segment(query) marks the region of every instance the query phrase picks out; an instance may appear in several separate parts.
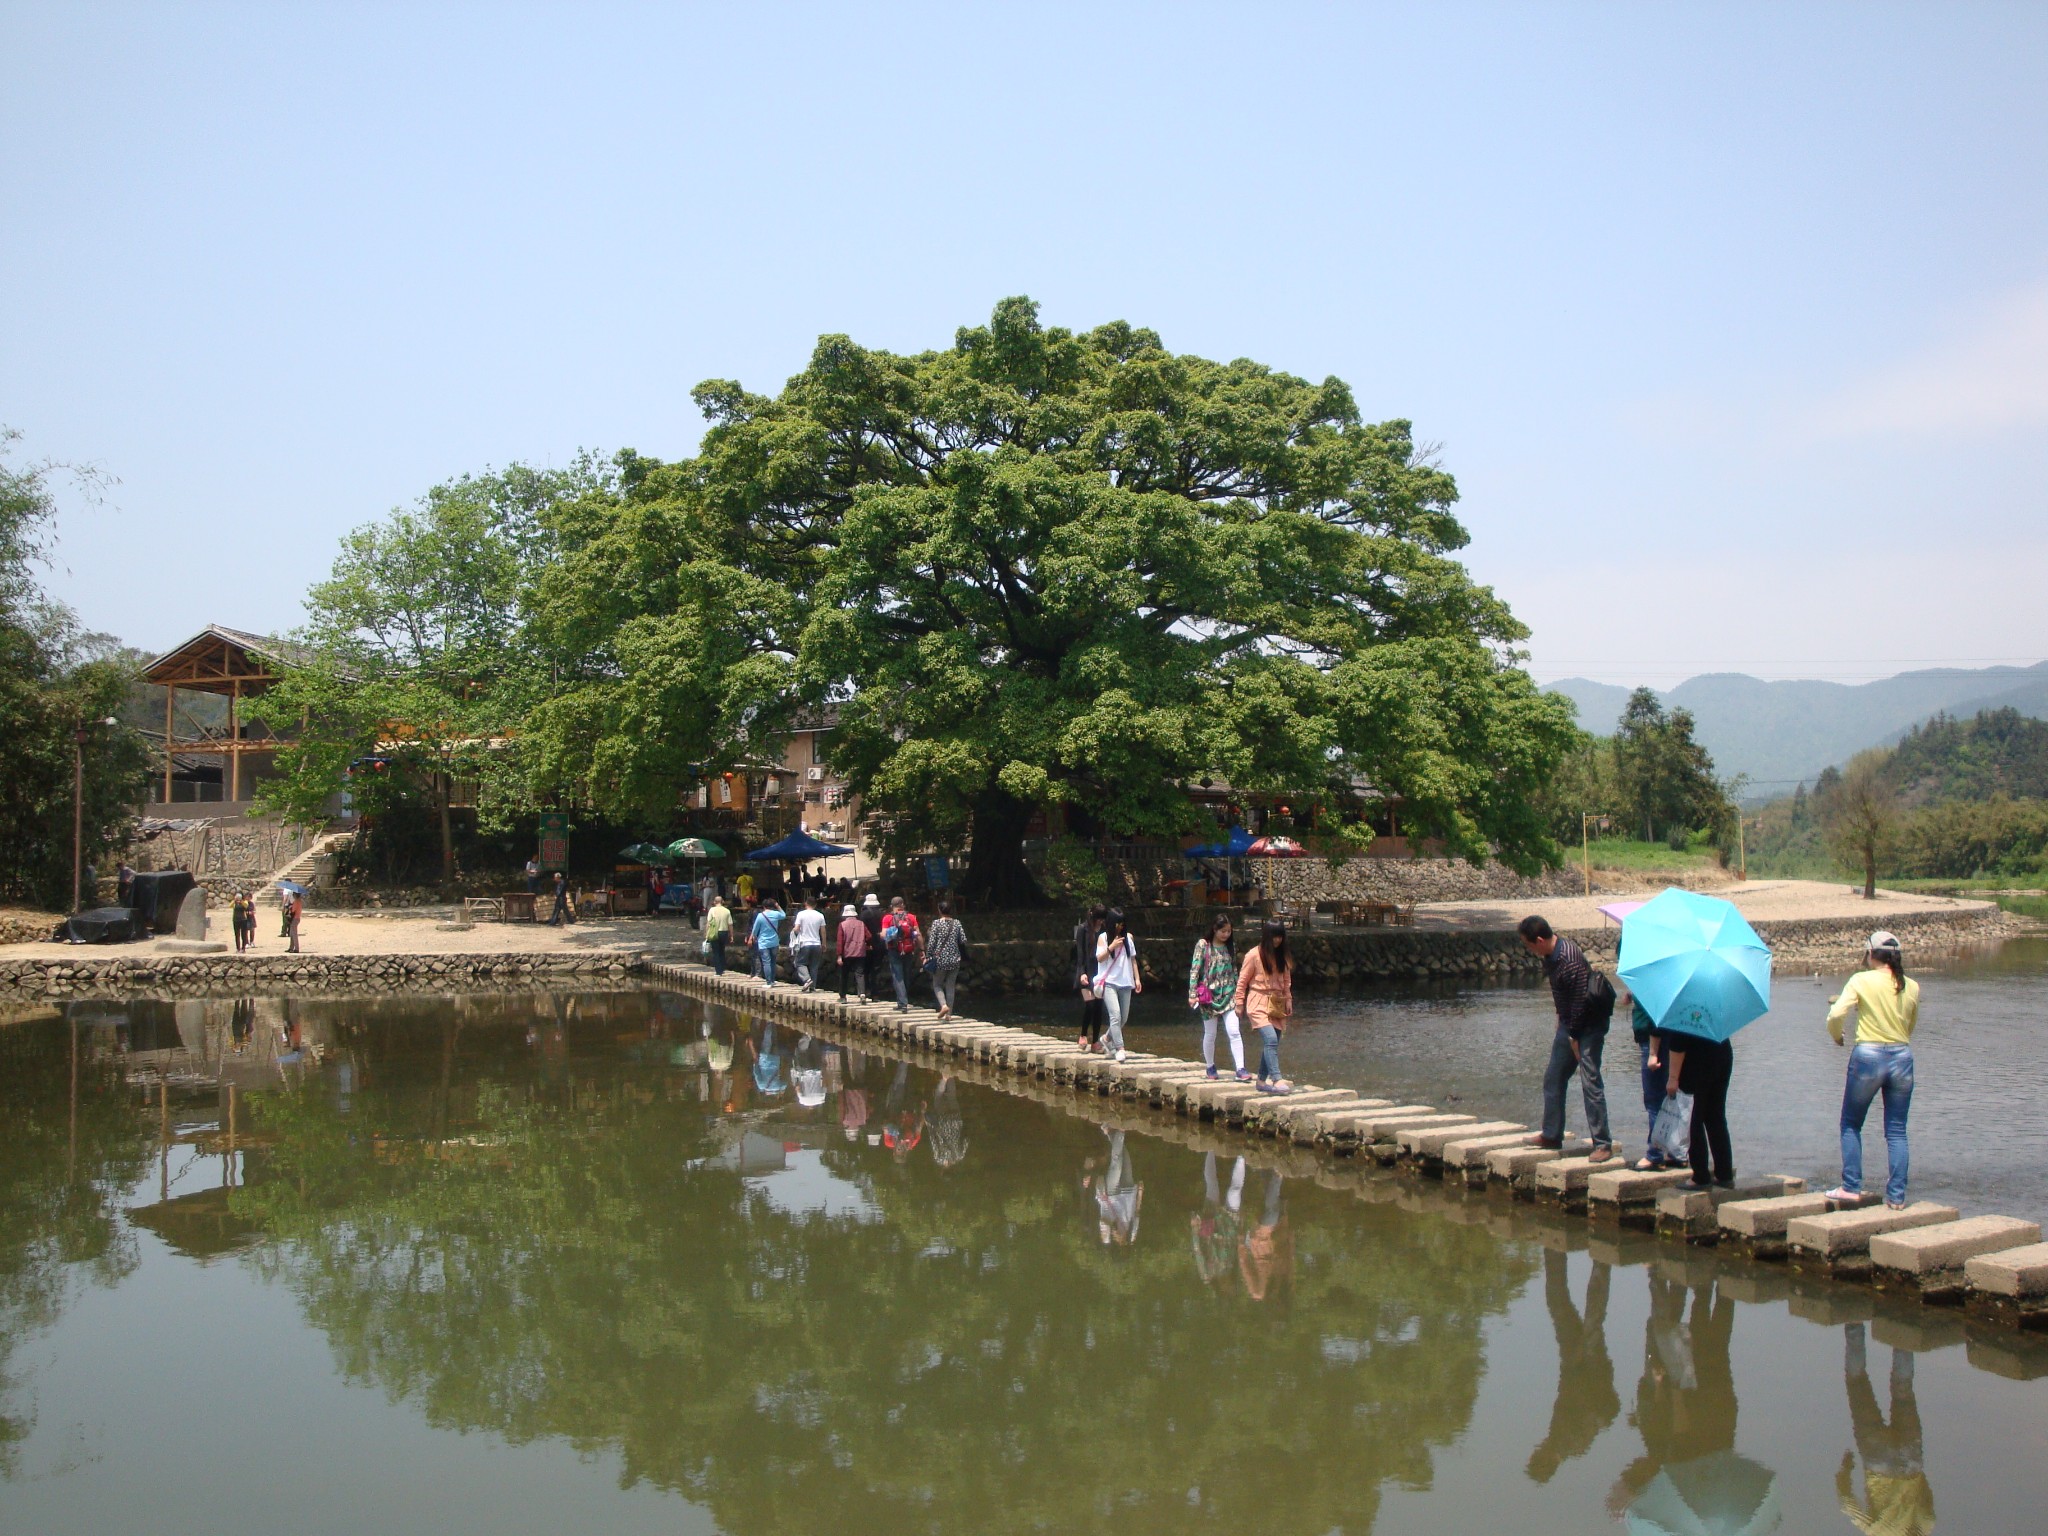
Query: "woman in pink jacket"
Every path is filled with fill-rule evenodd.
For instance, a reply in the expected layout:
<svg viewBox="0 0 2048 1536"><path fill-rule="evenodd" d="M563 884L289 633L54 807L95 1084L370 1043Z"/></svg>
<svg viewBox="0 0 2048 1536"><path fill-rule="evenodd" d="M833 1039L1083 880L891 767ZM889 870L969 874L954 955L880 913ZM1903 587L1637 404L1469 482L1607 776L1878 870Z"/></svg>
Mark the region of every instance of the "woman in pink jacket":
<svg viewBox="0 0 2048 1536"><path fill-rule="evenodd" d="M1291 1093L1291 1086L1281 1078L1277 1040L1293 1010L1291 964L1284 923L1270 918L1264 923L1260 944L1247 955L1240 971L1232 1006L1246 1023L1256 1031L1261 1045L1256 1087L1260 1092L1278 1094Z"/></svg>

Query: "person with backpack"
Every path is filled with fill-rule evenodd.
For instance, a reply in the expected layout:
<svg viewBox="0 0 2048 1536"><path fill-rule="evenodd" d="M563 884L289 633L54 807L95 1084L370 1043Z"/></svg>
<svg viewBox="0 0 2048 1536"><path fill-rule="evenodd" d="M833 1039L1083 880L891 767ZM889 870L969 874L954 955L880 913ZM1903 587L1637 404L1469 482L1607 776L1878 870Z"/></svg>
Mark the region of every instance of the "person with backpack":
<svg viewBox="0 0 2048 1536"><path fill-rule="evenodd" d="M772 988L776 983L778 954L781 943L780 921L784 915L778 903L772 898L767 898L756 913L749 935L749 941L758 958L758 972L765 986Z"/></svg>
<svg viewBox="0 0 2048 1536"><path fill-rule="evenodd" d="M1213 916L1207 934L1196 945L1190 962L1188 1004L1201 1020L1203 1029L1202 1053L1208 1079L1218 1078L1215 1054L1217 1029L1220 1022L1225 1028L1238 1081L1250 1081L1252 1075L1245 1068L1243 1043L1238 1013L1230 1006L1237 977L1237 965L1232 944L1232 923L1227 913Z"/></svg>
<svg viewBox="0 0 2048 1536"><path fill-rule="evenodd" d="M1920 985L1905 975L1901 942L1890 931L1873 932L1867 948L1867 968L1851 976L1829 1008L1826 1023L1836 1046L1845 1044L1843 1025L1853 1014L1856 1024L1840 1117L1843 1179L1830 1198L1853 1198L1861 1194L1863 1169L1862 1128L1873 1100L1882 1092L1884 1128L1888 1151L1887 1206L1897 1210L1905 1205L1910 1162L1907 1125L1914 1084L1915 1063L1910 1041L1917 1022Z"/></svg>
<svg viewBox="0 0 2048 1536"><path fill-rule="evenodd" d="M1517 929L1525 948L1540 959L1550 985L1557 1024L1543 1085L1543 1116L1540 1134L1527 1139L1527 1146L1562 1148L1566 1121L1566 1091L1573 1075L1579 1078L1592 1151L1588 1161L1598 1165L1614 1159L1606 1105L1601 1060L1616 998L1611 982L1593 970L1580 948L1570 939L1557 936L1542 915L1524 917Z"/></svg>
<svg viewBox="0 0 2048 1536"><path fill-rule="evenodd" d="M887 956L892 983L897 996L897 1012L909 1012L908 979L910 971L921 962L923 939L918 919L908 908L903 897L893 898L881 932Z"/></svg>

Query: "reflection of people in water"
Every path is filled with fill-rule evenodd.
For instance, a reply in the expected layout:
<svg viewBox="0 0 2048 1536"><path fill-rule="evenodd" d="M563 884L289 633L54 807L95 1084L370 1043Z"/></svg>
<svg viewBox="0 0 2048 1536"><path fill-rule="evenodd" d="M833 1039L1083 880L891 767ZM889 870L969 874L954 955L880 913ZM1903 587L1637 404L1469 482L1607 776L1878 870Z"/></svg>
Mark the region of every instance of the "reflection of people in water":
<svg viewBox="0 0 2048 1536"><path fill-rule="evenodd" d="M763 1098L775 1097L787 1091L788 1084L784 1075L784 1056L776 1049L775 1026L773 1020L762 1023L760 1038L758 1042L750 1036L748 1043L752 1064L752 1074L756 1092Z"/></svg>
<svg viewBox="0 0 2048 1536"><path fill-rule="evenodd" d="M246 1052L253 1033L254 1005L252 1000L242 997L234 1002L230 1016L230 1031L233 1053L238 1055Z"/></svg>
<svg viewBox="0 0 2048 1536"><path fill-rule="evenodd" d="M883 1117L883 1144L899 1162L906 1160L923 1138L925 1126L925 1105L922 1099L916 1100L913 1108L908 1082L908 1063L899 1063L884 1102Z"/></svg>
<svg viewBox="0 0 2048 1536"><path fill-rule="evenodd" d="M1283 1285L1291 1277L1293 1252L1291 1230L1286 1226L1282 1199L1283 1181L1279 1172L1269 1170L1266 1175L1264 1204L1259 1222L1244 1234L1239 1245L1239 1271L1249 1297L1254 1300L1265 1300L1276 1281Z"/></svg>
<svg viewBox="0 0 2048 1536"><path fill-rule="evenodd" d="M810 1035L800 1035L796 1048L792 1076L797 1104L802 1107L810 1108L822 1105L826 1098L825 1074L819 1056L819 1045Z"/></svg>
<svg viewBox="0 0 2048 1536"><path fill-rule="evenodd" d="M1235 1158L1227 1196L1219 1188L1216 1154L1212 1150L1204 1155L1204 1205L1201 1213L1190 1215L1191 1239L1197 1271L1204 1283L1223 1288L1236 1269L1235 1260L1242 1227L1240 1212L1247 1167L1244 1157Z"/></svg>
<svg viewBox="0 0 2048 1536"><path fill-rule="evenodd" d="M1548 1433L1532 1452L1527 1465L1528 1476L1540 1485L1548 1482L1563 1463L1584 1455L1601 1432L1614 1422L1620 1408L1604 1333L1611 1272L1609 1265L1596 1261L1591 1266L1583 1319L1571 1299L1567 1254L1552 1249L1545 1254L1545 1293L1559 1354L1559 1378Z"/></svg>
<svg viewBox="0 0 2048 1536"><path fill-rule="evenodd" d="M946 1074L942 1079L932 1098L928 1119L931 1147L935 1162L942 1168L950 1168L963 1161L967 1150L967 1141L962 1113L958 1104L957 1085L952 1075Z"/></svg>
<svg viewBox="0 0 2048 1536"><path fill-rule="evenodd" d="M1134 1180L1123 1131L1104 1128L1110 1146L1103 1173L1083 1175L1083 1188L1092 1190L1095 1202L1099 1237L1103 1245L1130 1246L1137 1236L1144 1184Z"/></svg>
<svg viewBox="0 0 2048 1536"><path fill-rule="evenodd" d="M1859 1530L1883 1536L1923 1536L1935 1528L1935 1513L1931 1487L1924 1471L1921 1425L1914 1390L1914 1354L1894 1347L1890 1370L1891 1419L1888 1425L1880 1411L1867 1368L1864 1324L1851 1322L1846 1328L1844 1372L1856 1450L1845 1452L1835 1480L1841 1509ZM1863 1462L1865 1490L1860 1504L1854 1495L1854 1463L1859 1454Z"/></svg>
<svg viewBox="0 0 2048 1536"><path fill-rule="evenodd" d="M1645 1452L1624 1470L1609 1496L1610 1511L1653 1529L1729 1529L1761 1534L1776 1529L1780 1516L1773 1472L1734 1450L1738 1410L1729 1355L1736 1304L1710 1282L1692 1290L1688 1317L1686 1287L1652 1272L1649 1278L1651 1311L1646 1327L1645 1362L1631 1419L1641 1434Z"/></svg>

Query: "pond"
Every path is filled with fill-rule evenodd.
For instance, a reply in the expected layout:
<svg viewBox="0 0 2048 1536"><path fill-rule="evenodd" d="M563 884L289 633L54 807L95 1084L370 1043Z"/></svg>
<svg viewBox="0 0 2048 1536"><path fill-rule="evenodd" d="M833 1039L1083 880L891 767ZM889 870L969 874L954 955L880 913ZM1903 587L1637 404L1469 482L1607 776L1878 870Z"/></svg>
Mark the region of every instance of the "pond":
<svg viewBox="0 0 2048 1536"><path fill-rule="evenodd" d="M1239 1158L1073 1104L1014 1096L655 991L406 1000L97 1004L0 1028L0 1529L43 1532L692 1531L731 1533L1254 1530L1322 1532L1842 1530L1875 1516L1896 1530L2019 1531L2048 1496L2048 1354L2027 1337L1644 1239L1600 1240L1524 1205L1435 1195L1395 1176L1300 1177L1313 1159ZM138 1092L132 1078L192 1066L192 1052L233 1090Z"/></svg>

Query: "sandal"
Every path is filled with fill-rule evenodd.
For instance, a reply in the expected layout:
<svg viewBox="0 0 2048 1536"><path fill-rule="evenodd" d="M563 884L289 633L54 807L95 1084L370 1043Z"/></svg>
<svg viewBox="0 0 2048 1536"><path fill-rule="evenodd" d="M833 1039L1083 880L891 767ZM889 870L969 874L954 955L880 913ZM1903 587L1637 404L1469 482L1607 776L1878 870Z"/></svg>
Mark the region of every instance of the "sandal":
<svg viewBox="0 0 2048 1536"><path fill-rule="evenodd" d="M1633 1166L1636 1171L1664 1171L1668 1165L1664 1159L1646 1156L1636 1162Z"/></svg>

